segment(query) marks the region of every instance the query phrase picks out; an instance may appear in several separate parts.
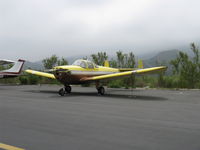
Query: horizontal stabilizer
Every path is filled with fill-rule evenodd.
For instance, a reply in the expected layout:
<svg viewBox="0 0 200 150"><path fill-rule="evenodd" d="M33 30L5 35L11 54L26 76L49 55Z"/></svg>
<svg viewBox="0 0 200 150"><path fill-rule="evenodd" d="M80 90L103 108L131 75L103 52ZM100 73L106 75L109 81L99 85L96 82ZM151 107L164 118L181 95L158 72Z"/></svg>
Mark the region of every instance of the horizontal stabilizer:
<svg viewBox="0 0 200 150"><path fill-rule="evenodd" d="M22 70L23 66L25 62L25 60L23 60L19 59L16 63L15 61L14 64L10 69L4 70L1 72L7 73L16 74L20 74ZM6 63L8 64L12 62L13 61Z"/></svg>
<svg viewBox="0 0 200 150"><path fill-rule="evenodd" d="M5 65L15 63L15 61L3 59L0 59L0 65Z"/></svg>

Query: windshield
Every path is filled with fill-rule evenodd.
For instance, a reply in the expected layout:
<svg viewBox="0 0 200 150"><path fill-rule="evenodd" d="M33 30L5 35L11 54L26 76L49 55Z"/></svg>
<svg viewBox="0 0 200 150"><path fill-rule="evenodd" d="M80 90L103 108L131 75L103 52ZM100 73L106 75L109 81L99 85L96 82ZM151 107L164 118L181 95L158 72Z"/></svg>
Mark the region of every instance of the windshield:
<svg viewBox="0 0 200 150"><path fill-rule="evenodd" d="M77 60L71 65L80 66L82 61L82 60Z"/></svg>
<svg viewBox="0 0 200 150"><path fill-rule="evenodd" d="M71 65L79 66L83 68L88 68L93 69L94 68L98 68L98 66L92 62L87 60L77 60Z"/></svg>
<svg viewBox="0 0 200 150"><path fill-rule="evenodd" d="M83 60L77 60L71 65L79 66L83 68L87 68L87 65L85 61Z"/></svg>
<svg viewBox="0 0 200 150"><path fill-rule="evenodd" d="M88 62L88 67L89 69L93 69L94 67L93 63L88 61L87 64Z"/></svg>

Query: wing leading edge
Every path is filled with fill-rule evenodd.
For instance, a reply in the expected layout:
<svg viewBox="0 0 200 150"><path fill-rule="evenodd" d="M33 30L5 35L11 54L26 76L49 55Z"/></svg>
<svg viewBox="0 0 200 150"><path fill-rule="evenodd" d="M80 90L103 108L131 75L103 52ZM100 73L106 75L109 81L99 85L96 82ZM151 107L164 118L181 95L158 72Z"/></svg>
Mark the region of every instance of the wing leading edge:
<svg viewBox="0 0 200 150"><path fill-rule="evenodd" d="M159 66L161 67L156 67L141 69L139 69L131 71L127 71L123 72L115 73L104 75L97 76L91 77L85 77L80 80L81 81L89 81L104 80L108 80L110 79L123 77L128 76L135 75L148 74L161 72L166 70L168 68L165 66ZM32 70L26 70L26 72L32 74L45 77L53 79L56 79L54 75L50 73L41 72Z"/></svg>
<svg viewBox="0 0 200 150"><path fill-rule="evenodd" d="M164 71L168 68L165 66L159 66L161 67L156 67L141 69L134 70L132 71L128 71L117 73L110 74L106 75L102 75L93 77L89 77L81 79L81 81L90 81L101 80L105 80L109 79L122 77L127 76L141 74L146 74L157 73L163 71Z"/></svg>
<svg viewBox="0 0 200 150"><path fill-rule="evenodd" d="M41 72L32 70L26 70L26 72L31 74L45 77L53 79L56 79L54 75L50 73Z"/></svg>

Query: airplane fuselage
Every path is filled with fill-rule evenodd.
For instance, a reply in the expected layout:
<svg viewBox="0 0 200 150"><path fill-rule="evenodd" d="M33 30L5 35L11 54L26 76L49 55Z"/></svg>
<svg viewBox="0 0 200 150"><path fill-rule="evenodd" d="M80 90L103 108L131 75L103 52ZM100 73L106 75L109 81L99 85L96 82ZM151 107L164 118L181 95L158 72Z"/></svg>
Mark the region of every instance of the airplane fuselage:
<svg viewBox="0 0 200 150"><path fill-rule="evenodd" d="M88 77L98 76L103 75L116 73L120 72L119 69L112 68L108 67L104 67L100 66L92 68L83 68L79 66L69 65L65 66L58 66L53 69L60 70L64 70L62 71L54 72L54 75L58 81L65 85L78 84L82 84L87 82L84 81L82 81L80 80Z"/></svg>

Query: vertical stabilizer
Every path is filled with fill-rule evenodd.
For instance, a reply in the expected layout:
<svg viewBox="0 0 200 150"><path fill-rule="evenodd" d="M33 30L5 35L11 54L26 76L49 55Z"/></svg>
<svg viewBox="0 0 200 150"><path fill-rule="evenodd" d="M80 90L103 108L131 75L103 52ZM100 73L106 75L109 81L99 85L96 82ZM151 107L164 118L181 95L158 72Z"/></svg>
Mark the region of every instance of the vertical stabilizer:
<svg viewBox="0 0 200 150"><path fill-rule="evenodd" d="M109 67L109 61L107 60L105 60L104 65L104 67Z"/></svg>
<svg viewBox="0 0 200 150"><path fill-rule="evenodd" d="M138 61L138 67L139 69L143 69L144 68L143 63L143 62L140 58Z"/></svg>

